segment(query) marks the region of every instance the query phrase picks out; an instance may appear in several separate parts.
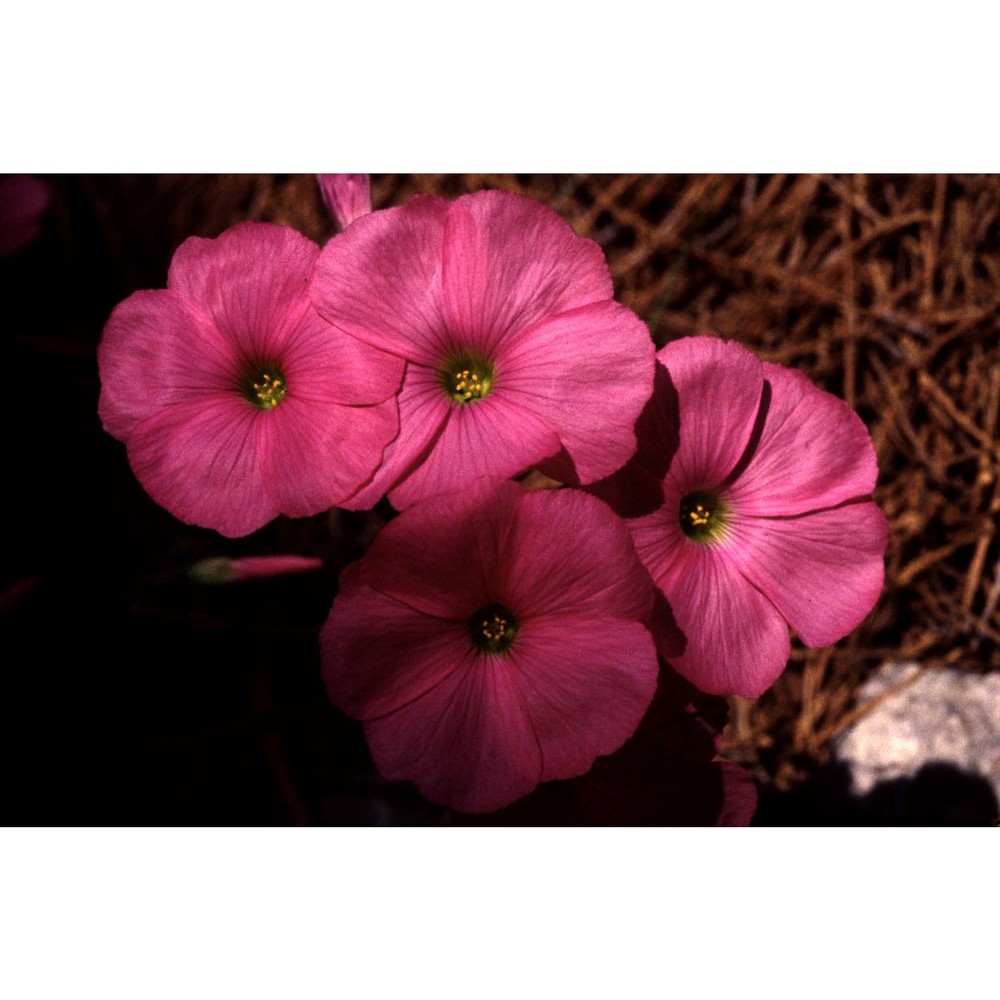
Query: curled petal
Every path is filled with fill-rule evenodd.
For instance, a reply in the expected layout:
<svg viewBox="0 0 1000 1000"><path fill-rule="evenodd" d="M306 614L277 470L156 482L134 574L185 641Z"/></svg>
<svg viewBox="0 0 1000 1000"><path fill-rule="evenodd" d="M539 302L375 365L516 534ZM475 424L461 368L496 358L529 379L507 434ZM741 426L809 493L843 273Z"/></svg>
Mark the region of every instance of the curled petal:
<svg viewBox="0 0 1000 1000"><path fill-rule="evenodd" d="M669 475L682 494L697 489L720 486L737 466L752 436L758 414L764 381L762 363L749 351L735 343L708 336L697 336L668 343L656 356L666 368L678 398L679 444L670 466Z"/></svg>

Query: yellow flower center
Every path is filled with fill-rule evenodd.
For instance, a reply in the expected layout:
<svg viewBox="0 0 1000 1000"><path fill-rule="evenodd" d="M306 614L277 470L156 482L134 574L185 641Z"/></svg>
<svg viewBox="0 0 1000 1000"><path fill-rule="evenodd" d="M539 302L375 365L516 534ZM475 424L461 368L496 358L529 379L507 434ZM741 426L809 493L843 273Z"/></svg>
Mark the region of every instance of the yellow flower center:
<svg viewBox="0 0 1000 1000"><path fill-rule="evenodd" d="M698 490L688 494L680 501L679 520L682 530L687 537L696 542L707 542L720 539L724 537L729 514L729 507L717 493L709 490Z"/></svg>
<svg viewBox="0 0 1000 1000"><path fill-rule="evenodd" d="M263 410L270 410L277 406L283 399L287 392L287 382L282 372L276 366L265 366L249 373L244 379L242 385L244 396L255 406Z"/></svg>
<svg viewBox="0 0 1000 1000"><path fill-rule="evenodd" d="M482 356L466 353L450 358L439 370L442 387L451 400L456 403L462 405L478 401L488 395L494 385L494 372L492 364Z"/></svg>

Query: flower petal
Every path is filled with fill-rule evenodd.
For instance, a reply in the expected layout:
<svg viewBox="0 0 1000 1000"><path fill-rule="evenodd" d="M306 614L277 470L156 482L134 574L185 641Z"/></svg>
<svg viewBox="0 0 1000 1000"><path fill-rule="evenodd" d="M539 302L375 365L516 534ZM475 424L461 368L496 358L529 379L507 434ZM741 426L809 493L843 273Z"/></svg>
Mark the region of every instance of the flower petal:
<svg viewBox="0 0 1000 1000"><path fill-rule="evenodd" d="M393 713L365 724L365 733L374 759L382 776L391 780L411 780L429 800L466 812L478 813L494 811L529 793L541 780L542 760L517 677L502 657L470 654L470 658L424 695Z"/></svg>
<svg viewBox="0 0 1000 1000"><path fill-rule="evenodd" d="M763 370L770 386L770 399L760 440L746 469L731 486L730 494L742 513L754 515L791 515L836 505L846 500L871 494L878 472L876 458L871 439L861 419L840 399L818 388L802 372L766 363Z"/></svg>
<svg viewBox="0 0 1000 1000"><path fill-rule="evenodd" d="M576 777L588 771L596 757L614 752L633 734L655 693L658 669L656 652L649 632L636 622L601 616L579 618L535 619L524 623L508 655L508 668L516 670L542 754L542 780Z"/></svg>
<svg viewBox="0 0 1000 1000"><path fill-rule="evenodd" d="M370 174L317 174L317 181L326 207L340 228L344 229L356 219L372 212Z"/></svg>
<svg viewBox="0 0 1000 1000"><path fill-rule="evenodd" d="M371 481L354 499L358 509L371 506L392 490L427 458L445 429L454 409L443 393L435 375L423 365L407 364L404 372L403 383L397 396L399 420L399 433L385 449L382 462ZM393 500L399 510L398 500Z"/></svg>
<svg viewBox="0 0 1000 1000"><path fill-rule="evenodd" d="M752 818L757 795L749 775L736 766L714 760L728 713L725 699L700 693L667 666L662 664L656 693L634 735L616 753L596 759L592 768L582 777L543 784L528 796L488 818L490 825L529 825L552 826L583 825L621 826L656 825L746 825ZM473 818L459 818L460 824L476 824Z"/></svg>
<svg viewBox="0 0 1000 1000"><path fill-rule="evenodd" d="M275 517L279 511L267 489L258 460L258 416L265 416L235 394L193 399L165 408L134 428L126 441L130 463L138 480L155 501L186 523L212 528L231 538L251 533Z"/></svg>
<svg viewBox="0 0 1000 1000"><path fill-rule="evenodd" d="M275 408L258 416L258 444L261 470L269 493L280 512L293 517L311 516L335 506L360 509L352 497L368 484L379 465L385 447L398 429L396 404L392 399L374 406L352 407L330 402L319 397L303 400L290 394Z"/></svg>
<svg viewBox="0 0 1000 1000"><path fill-rule="evenodd" d="M621 469L604 479L588 485L587 491L607 502L621 517L638 517L652 512L662 505L664 499L663 482L679 443L679 400L669 373L661 361L656 361L653 393L637 419L635 429L637 444L636 453Z"/></svg>
<svg viewBox="0 0 1000 1000"><path fill-rule="evenodd" d="M388 492L392 505L401 510L424 498L459 489L474 478L485 476L507 478L525 471L558 447L558 438L547 422L523 406L521 399L497 389L484 398L465 405L453 404L443 393L436 373L415 366L410 383L422 393L424 407L440 414L443 401L446 415L440 433L419 461L412 461L410 471ZM401 399L401 429L397 449L405 449L411 429L422 425L408 408L404 413ZM415 460L418 454L411 444L409 451ZM442 402L430 402L435 393Z"/></svg>
<svg viewBox="0 0 1000 1000"><path fill-rule="evenodd" d="M734 563L732 553L737 547L732 538L723 545L692 543L682 534L676 514L664 509L630 523L639 555L671 606L676 622L688 640L682 656L667 648L659 650L678 672L704 692L753 698L767 689L784 669L791 651L787 624L771 602L749 583ZM659 637L659 630L653 629L654 637Z"/></svg>
<svg viewBox="0 0 1000 1000"><path fill-rule="evenodd" d="M289 392L299 398L317 398L346 405L366 405L384 401L397 394L402 382L405 364L399 357L376 349L333 327L309 307L293 333L279 359L289 386Z"/></svg>
<svg viewBox="0 0 1000 1000"><path fill-rule="evenodd" d="M502 577L500 567L516 514L525 492L515 483L489 479L471 481L466 489L458 493L430 498L407 509L404 515L390 522L376 537L359 566L358 573L367 584L426 614L466 623L469 616L486 604L504 600L509 595L497 589Z"/></svg>
<svg viewBox="0 0 1000 1000"><path fill-rule="evenodd" d="M653 392L654 348L647 328L632 311L609 299L547 318L514 336L497 355L498 386L554 429L572 460L579 482L589 483L607 476L625 464L636 451L634 424Z"/></svg>
<svg viewBox="0 0 1000 1000"><path fill-rule="evenodd" d="M585 617L592 614L643 621L653 604L649 576L637 558L628 528L604 503L578 490L541 490L522 494L511 529L504 544L501 576L505 582L505 597L524 619L533 615Z"/></svg>
<svg viewBox="0 0 1000 1000"><path fill-rule="evenodd" d="M481 191L456 199L448 212L443 251L443 282L445 317L449 329L464 346L491 353L506 335L526 327L542 317L613 297L613 287L609 270L599 245L578 236L554 210L532 199L501 191Z"/></svg>
<svg viewBox="0 0 1000 1000"><path fill-rule="evenodd" d="M763 387L763 368L756 356L738 344L709 336L697 336L668 343L657 355L668 371L678 398L679 444L668 473L683 494L696 489L720 486L734 469L742 457L755 426Z"/></svg>
<svg viewBox="0 0 1000 1000"><path fill-rule="evenodd" d="M168 287L204 309L218 327L231 341L244 362L251 364L274 363L309 304L308 288L319 252L318 245L290 227L267 223L245 222L231 227L214 239L190 237L175 251L168 274Z"/></svg>
<svg viewBox="0 0 1000 1000"><path fill-rule="evenodd" d="M463 624L431 617L363 584L356 564L342 574L340 589L320 636L324 680L331 702L353 718L363 720L375 719L399 709L425 694L464 664L474 654Z"/></svg>
<svg viewBox="0 0 1000 1000"><path fill-rule="evenodd" d="M236 391L238 387L237 363L232 346L226 342L209 318L175 292L168 290L138 291L116 306L105 326L97 353L102 385L98 411L106 430L119 440L126 440L135 426L163 409L209 395Z"/></svg>
<svg viewBox="0 0 1000 1000"><path fill-rule="evenodd" d="M442 316L441 267L447 200L420 195L401 206L378 211L362 217L322 248L311 289L313 301L320 314L340 329L376 347L434 367L452 347Z"/></svg>
<svg viewBox="0 0 1000 1000"><path fill-rule="evenodd" d="M884 555L889 535L888 521L874 502L849 504L791 519L737 518L733 526L732 551L739 553L740 572L774 604L807 646L816 647L832 644L856 628L874 606L882 590L884 578Z"/></svg>

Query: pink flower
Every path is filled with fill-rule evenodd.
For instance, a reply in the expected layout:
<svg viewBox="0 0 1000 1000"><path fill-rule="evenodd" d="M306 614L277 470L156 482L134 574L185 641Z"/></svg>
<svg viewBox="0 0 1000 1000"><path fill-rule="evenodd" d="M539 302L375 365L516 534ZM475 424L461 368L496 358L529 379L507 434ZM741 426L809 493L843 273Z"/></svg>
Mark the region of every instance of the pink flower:
<svg viewBox="0 0 1000 1000"><path fill-rule="evenodd" d="M593 482L620 468L635 451L634 421L652 392L653 347L645 326L631 311L614 302L610 273L599 246L578 237L556 213L532 199L486 190L449 201L420 195L406 204L362 217L322 250L312 292L318 311L341 331L407 360L400 400L400 431L372 485L362 495L373 503L385 492L398 509L431 495L461 488L472 476L514 476L556 455L562 481Z"/></svg>
<svg viewBox="0 0 1000 1000"><path fill-rule="evenodd" d="M704 336L671 342L659 352L655 394L637 426L640 444L636 457L621 473L593 489L628 518L637 551L667 601L688 643L681 656L661 646L661 652L683 676L706 692L756 697L766 690L783 670L790 654L788 624L809 647L828 645L852 631L871 610L882 589L888 524L870 496L878 474L872 442L861 420L841 400L817 388L801 373L759 360L740 345Z"/></svg>
<svg viewBox="0 0 1000 1000"><path fill-rule="evenodd" d="M0 256L11 255L29 244L40 235L41 230L37 219L49 204L50 196L48 188L45 183L35 177L20 175L13 175L0 180Z"/></svg>
<svg viewBox="0 0 1000 1000"><path fill-rule="evenodd" d="M331 328L311 307L307 290L319 250L314 243L286 226L243 222L212 240L193 237L183 243L172 259L166 290L138 291L116 307L105 327L98 354L102 385L99 409L106 431L125 442L134 473L152 498L182 520L235 537L252 532L278 515L307 516L337 505L356 508L354 494L370 479L398 426L394 398L403 371L401 362Z"/></svg>
<svg viewBox="0 0 1000 1000"><path fill-rule="evenodd" d="M343 230L356 219L372 212L370 177L366 174L317 174L317 180L325 205L339 227Z"/></svg>
<svg viewBox="0 0 1000 1000"><path fill-rule="evenodd" d="M343 572L340 590L321 635L324 678L333 704L362 721L378 770L389 780L412 780L429 800L469 812L493 811L529 793L539 782L582 775L599 755L612 753L632 734L653 697L657 676L657 653L643 621L652 604L652 589L623 524L603 503L579 491L524 491L515 483L480 479L458 494L442 495L413 506L384 528L361 561Z"/></svg>

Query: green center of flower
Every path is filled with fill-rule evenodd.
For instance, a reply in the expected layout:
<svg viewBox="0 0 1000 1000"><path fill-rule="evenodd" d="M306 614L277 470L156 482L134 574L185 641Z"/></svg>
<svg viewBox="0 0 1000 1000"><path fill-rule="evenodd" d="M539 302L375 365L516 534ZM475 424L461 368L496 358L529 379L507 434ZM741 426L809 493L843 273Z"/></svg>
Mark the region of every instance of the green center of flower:
<svg viewBox="0 0 1000 1000"><path fill-rule="evenodd" d="M478 401L488 395L494 385L494 370L492 364L484 357L470 353L464 353L447 360L440 370L441 383L444 390L452 401L462 405Z"/></svg>
<svg viewBox="0 0 1000 1000"><path fill-rule="evenodd" d="M500 604L493 603L485 606L474 613L469 619L469 631L474 646L482 652L497 654L506 652L512 644L517 633L517 625L513 614Z"/></svg>
<svg viewBox="0 0 1000 1000"><path fill-rule="evenodd" d="M259 368L253 370L245 376L242 385L243 394L253 405L263 410L270 410L277 406L283 399L287 392L287 382L282 372L274 365Z"/></svg>
<svg viewBox="0 0 1000 1000"><path fill-rule="evenodd" d="M719 539L724 536L726 526L728 521L729 507L717 493L707 490L698 490L687 494L681 501L679 512L679 520L682 530L687 537L696 542L707 542Z"/></svg>

